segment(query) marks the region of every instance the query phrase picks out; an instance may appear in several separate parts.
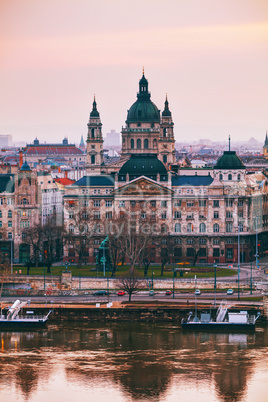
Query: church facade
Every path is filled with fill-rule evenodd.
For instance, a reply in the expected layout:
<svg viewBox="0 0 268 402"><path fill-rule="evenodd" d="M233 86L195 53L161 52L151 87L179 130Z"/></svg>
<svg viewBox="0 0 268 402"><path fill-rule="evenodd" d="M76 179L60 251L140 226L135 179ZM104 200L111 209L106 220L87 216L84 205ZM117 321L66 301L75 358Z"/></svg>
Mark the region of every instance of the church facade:
<svg viewBox="0 0 268 402"><path fill-rule="evenodd" d="M88 125L87 150L87 175L70 186L66 187L64 199L64 219L67 230L78 235L79 230L76 218L80 213L97 228L84 251L83 259L84 263L94 263L100 243L107 234L105 224L121 217L130 221L149 222L158 228L156 234L157 240L150 243L150 254L153 262L159 263L164 254L170 254L170 262L225 263L249 262L268 251L267 229L268 221L268 186L266 177L263 173L248 174L241 160L231 148L220 157L214 168L183 168L176 165L175 156L175 148L174 125L167 98L162 113L152 101L148 88L148 82L143 73L139 86L137 99L127 112L127 118L122 131L122 146L121 159L116 166L103 165L103 149L102 126L95 98ZM66 244L64 250L64 261L77 262L78 258L74 245Z"/></svg>

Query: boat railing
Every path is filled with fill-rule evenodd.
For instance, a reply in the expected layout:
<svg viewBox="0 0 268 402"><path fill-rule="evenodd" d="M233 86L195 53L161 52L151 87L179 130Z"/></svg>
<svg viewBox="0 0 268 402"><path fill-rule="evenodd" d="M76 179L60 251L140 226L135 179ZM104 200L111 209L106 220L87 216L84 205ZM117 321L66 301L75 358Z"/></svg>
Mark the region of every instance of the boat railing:
<svg viewBox="0 0 268 402"><path fill-rule="evenodd" d="M16 316L18 317L14 318L14 320L18 319L19 320L21 319L26 320L39 319L39 320L44 318L44 316L42 315L19 315L21 316Z"/></svg>

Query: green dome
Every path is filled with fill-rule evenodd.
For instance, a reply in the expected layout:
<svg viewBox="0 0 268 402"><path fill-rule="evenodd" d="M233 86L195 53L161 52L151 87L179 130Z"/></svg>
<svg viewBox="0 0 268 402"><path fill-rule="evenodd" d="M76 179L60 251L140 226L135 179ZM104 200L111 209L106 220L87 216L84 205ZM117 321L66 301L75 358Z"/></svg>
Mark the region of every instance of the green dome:
<svg viewBox="0 0 268 402"><path fill-rule="evenodd" d="M131 157L121 168L118 174L120 180L125 180L126 175L129 174L129 179L132 180L136 178L141 176L145 176L154 180L158 179L157 178L157 174L160 174L160 179L167 182L167 171L164 165L157 157L157 155L149 154L138 154L134 155L131 155Z"/></svg>
<svg viewBox="0 0 268 402"><path fill-rule="evenodd" d="M160 112L157 107L150 99L151 95L148 91L148 82L143 73L143 75L139 83L139 92L137 95L137 101L132 105L128 111L126 123L144 122L155 123L160 123Z"/></svg>
<svg viewBox="0 0 268 402"><path fill-rule="evenodd" d="M240 158L237 156L235 151L224 151L223 155L219 158L215 166L214 165L214 169L245 169L245 167L242 162Z"/></svg>

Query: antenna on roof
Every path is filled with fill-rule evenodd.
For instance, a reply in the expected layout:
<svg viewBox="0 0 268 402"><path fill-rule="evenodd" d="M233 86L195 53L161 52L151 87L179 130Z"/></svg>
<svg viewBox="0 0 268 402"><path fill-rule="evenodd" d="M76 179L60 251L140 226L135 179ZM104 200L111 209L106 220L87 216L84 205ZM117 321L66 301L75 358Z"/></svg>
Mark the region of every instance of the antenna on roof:
<svg viewBox="0 0 268 402"><path fill-rule="evenodd" d="M230 144L231 138L229 134L229 136L229 153L230 151Z"/></svg>

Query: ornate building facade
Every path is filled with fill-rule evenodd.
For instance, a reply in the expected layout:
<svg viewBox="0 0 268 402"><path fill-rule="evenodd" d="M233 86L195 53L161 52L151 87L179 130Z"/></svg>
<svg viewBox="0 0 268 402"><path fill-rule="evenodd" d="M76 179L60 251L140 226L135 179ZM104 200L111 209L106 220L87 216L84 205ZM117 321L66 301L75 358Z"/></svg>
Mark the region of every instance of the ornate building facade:
<svg viewBox="0 0 268 402"><path fill-rule="evenodd" d="M153 262L160 262L162 254L168 252L173 262L192 261L199 263L233 263L238 261L238 237L241 243L240 262L253 261L256 251L262 255L268 248L267 234L268 216L268 188L266 176L261 173L247 174L246 169L239 157L230 148L220 157L214 168L204 168L178 167L175 162L175 150L174 127L167 97L162 115L151 99L144 73L139 83L139 90L136 101L127 112L126 124L122 131L122 146L121 161L112 166L104 166L102 156L102 144L101 123L95 100L88 125L87 155L88 167L87 174L71 186L67 186L64 198L64 220L68 231L79 234L76 217L79 212L98 229L93 235L84 252L83 258L85 263L94 263L100 242L107 235L106 223L120 217L132 221L136 219L156 225L158 241L150 246L150 253ZM64 261L77 262L78 256L73 244L66 244L64 250ZM260 242L260 246L255 245L257 236Z"/></svg>

